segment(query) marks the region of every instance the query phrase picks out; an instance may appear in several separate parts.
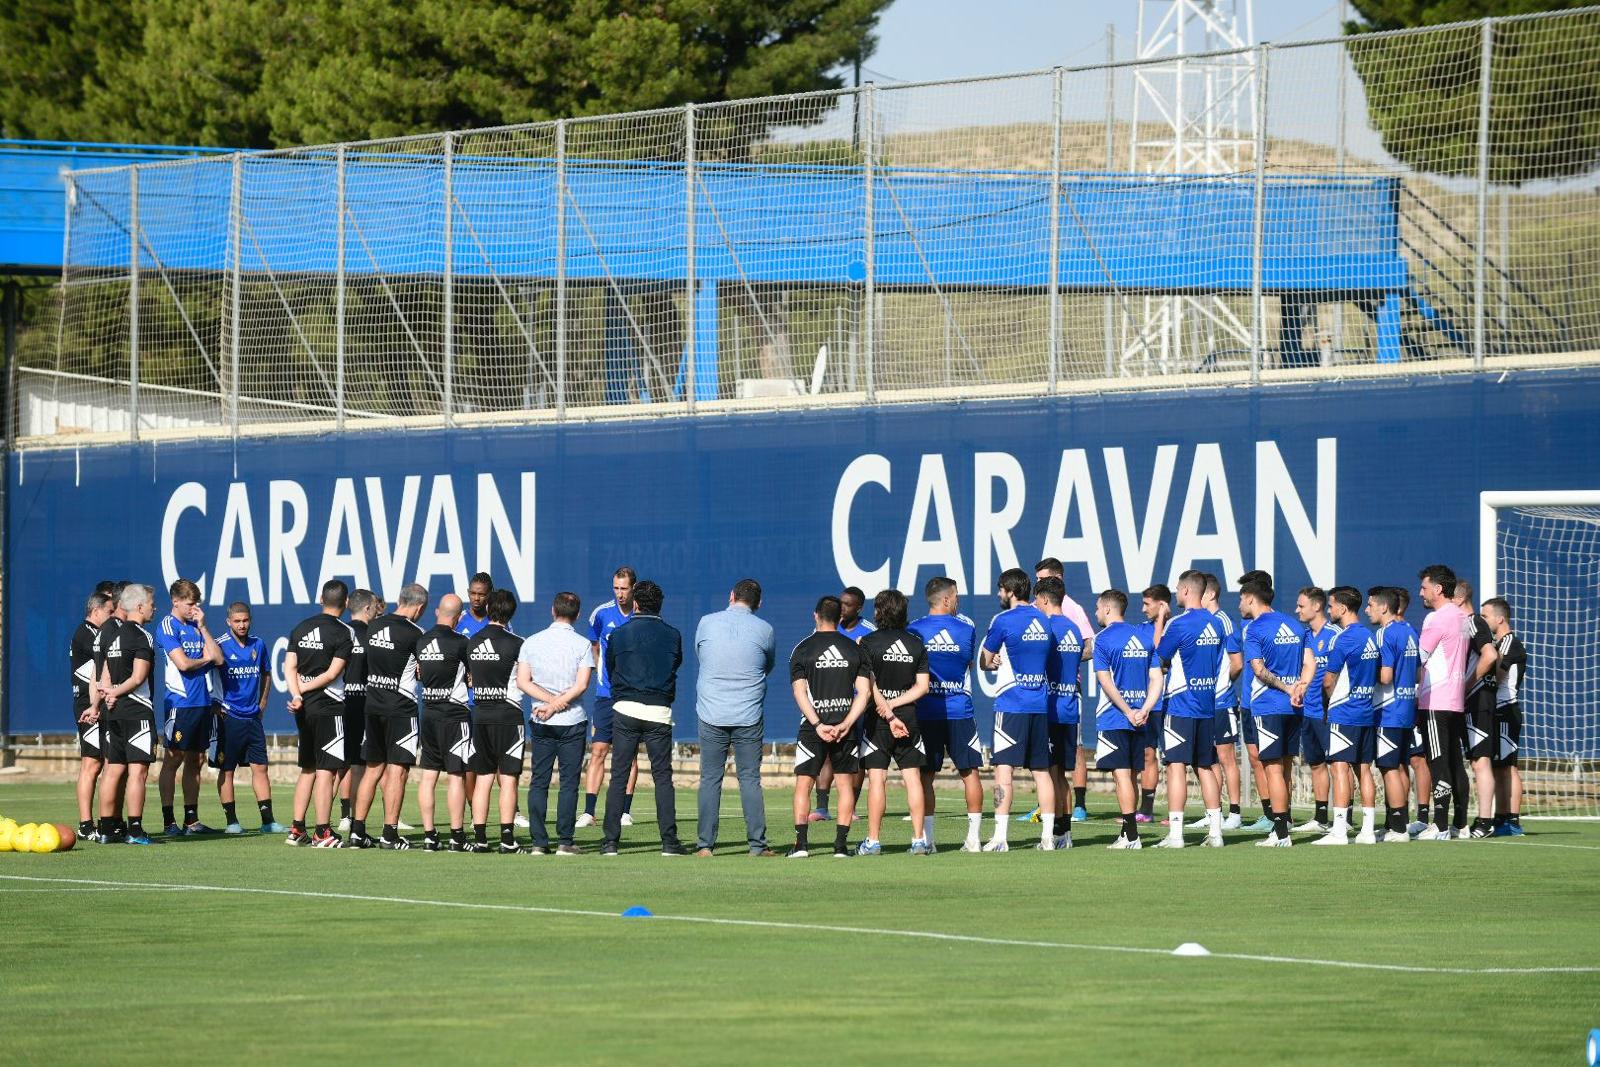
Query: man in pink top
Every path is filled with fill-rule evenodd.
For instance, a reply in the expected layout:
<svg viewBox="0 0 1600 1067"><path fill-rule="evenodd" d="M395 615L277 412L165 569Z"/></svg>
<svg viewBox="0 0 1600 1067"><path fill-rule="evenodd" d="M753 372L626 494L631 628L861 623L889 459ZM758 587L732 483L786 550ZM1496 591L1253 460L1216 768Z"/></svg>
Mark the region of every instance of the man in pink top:
<svg viewBox="0 0 1600 1067"><path fill-rule="evenodd" d="M1450 840L1452 801L1459 830L1465 830L1468 786L1464 755L1466 724L1463 716L1468 651L1473 630L1471 618L1453 602L1457 578L1449 566L1438 564L1425 567L1419 574L1421 599L1429 611L1422 626L1420 644L1419 709L1422 715L1425 748L1433 782L1433 824L1417 835L1418 840Z"/></svg>
<svg viewBox="0 0 1600 1067"><path fill-rule="evenodd" d="M1092 716L1083 716L1080 728L1080 745L1075 766L1072 772L1073 794L1072 817L1077 820L1088 819L1086 808L1087 771L1096 746L1095 724ZM1084 637L1083 661L1091 664L1095 631L1090 618L1085 609L1068 595L1064 595L1060 612L1073 623ZM1064 578L1064 567L1059 559L1048 557L1035 564L1035 580L1046 577Z"/></svg>

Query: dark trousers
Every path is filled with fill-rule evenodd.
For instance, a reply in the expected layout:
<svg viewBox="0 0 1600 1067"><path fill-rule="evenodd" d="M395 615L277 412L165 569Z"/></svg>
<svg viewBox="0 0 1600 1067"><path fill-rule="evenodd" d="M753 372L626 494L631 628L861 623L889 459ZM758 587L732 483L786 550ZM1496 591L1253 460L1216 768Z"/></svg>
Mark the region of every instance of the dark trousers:
<svg viewBox="0 0 1600 1067"><path fill-rule="evenodd" d="M529 788L527 810L533 844L548 849L549 843L546 821L552 766L559 764L560 784L556 822L558 842L566 846L573 843L579 790L588 724L583 722L562 726L552 726L535 721L531 725L532 749L532 775Z"/></svg>
<svg viewBox="0 0 1600 1067"><path fill-rule="evenodd" d="M604 841L614 844L620 840L622 813L627 783L642 743L648 753L652 767L658 824L663 845L678 844L672 771L672 730L670 724L649 722L618 712L614 716L610 785L608 789L604 823Z"/></svg>
<svg viewBox="0 0 1600 1067"><path fill-rule="evenodd" d="M763 723L759 722L746 726L730 727L699 723L701 774L698 795L698 848L715 848L720 818L720 805L729 749L733 752L743 811L747 829L747 846L753 853L767 849L766 824L761 778L761 749L764 731Z"/></svg>

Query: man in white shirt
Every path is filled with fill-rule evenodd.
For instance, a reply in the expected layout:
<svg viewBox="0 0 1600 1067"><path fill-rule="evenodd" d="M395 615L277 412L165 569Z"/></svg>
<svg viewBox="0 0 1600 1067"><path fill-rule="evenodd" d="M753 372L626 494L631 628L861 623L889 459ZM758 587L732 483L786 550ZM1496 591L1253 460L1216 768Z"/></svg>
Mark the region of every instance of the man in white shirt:
<svg viewBox="0 0 1600 1067"><path fill-rule="evenodd" d="M574 843L579 782L582 771L588 720L580 700L587 689L594 664L591 642L573 628L582 606L576 593L561 592L553 599L551 626L525 639L518 660L517 687L531 698L532 774L527 801L533 856L551 853L546 821L552 767L559 765L560 787L556 824L558 843L554 851L557 856L579 855L582 849Z"/></svg>

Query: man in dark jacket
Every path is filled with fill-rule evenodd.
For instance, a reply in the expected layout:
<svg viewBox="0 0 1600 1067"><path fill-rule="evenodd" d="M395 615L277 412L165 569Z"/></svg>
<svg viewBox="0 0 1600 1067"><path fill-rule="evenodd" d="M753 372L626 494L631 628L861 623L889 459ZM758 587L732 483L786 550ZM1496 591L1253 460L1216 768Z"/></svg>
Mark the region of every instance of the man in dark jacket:
<svg viewBox="0 0 1600 1067"><path fill-rule="evenodd" d="M612 692L614 717L611 778L604 824L603 856L617 856L625 792L641 742L649 752L663 856L686 855L677 835L672 768L672 703L675 698L676 676L682 661L682 634L659 618L665 594L655 582L641 581L634 588L635 613L612 633L605 650L605 665Z"/></svg>

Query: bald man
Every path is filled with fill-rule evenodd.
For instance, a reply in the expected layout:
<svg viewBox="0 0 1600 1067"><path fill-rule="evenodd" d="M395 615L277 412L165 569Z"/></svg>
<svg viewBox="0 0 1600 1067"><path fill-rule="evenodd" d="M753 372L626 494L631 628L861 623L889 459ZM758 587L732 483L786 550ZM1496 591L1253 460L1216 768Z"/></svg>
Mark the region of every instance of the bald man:
<svg viewBox="0 0 1600 1067"><path fill-rule="evenodd" d="M453 593L443 596L435 612L436 625L417 640L417 675L422 692L423 710L421 733L419 804L423 822L425 851L488 851L467 840L463 823L467 794L466 776L473 752L468 699L466 656L468 638L456 631L463 609L462 599ZM447 777L447 807L452 834L447 847L440 841L435 823L435 796L437 779L442 771Z"/></svg>

